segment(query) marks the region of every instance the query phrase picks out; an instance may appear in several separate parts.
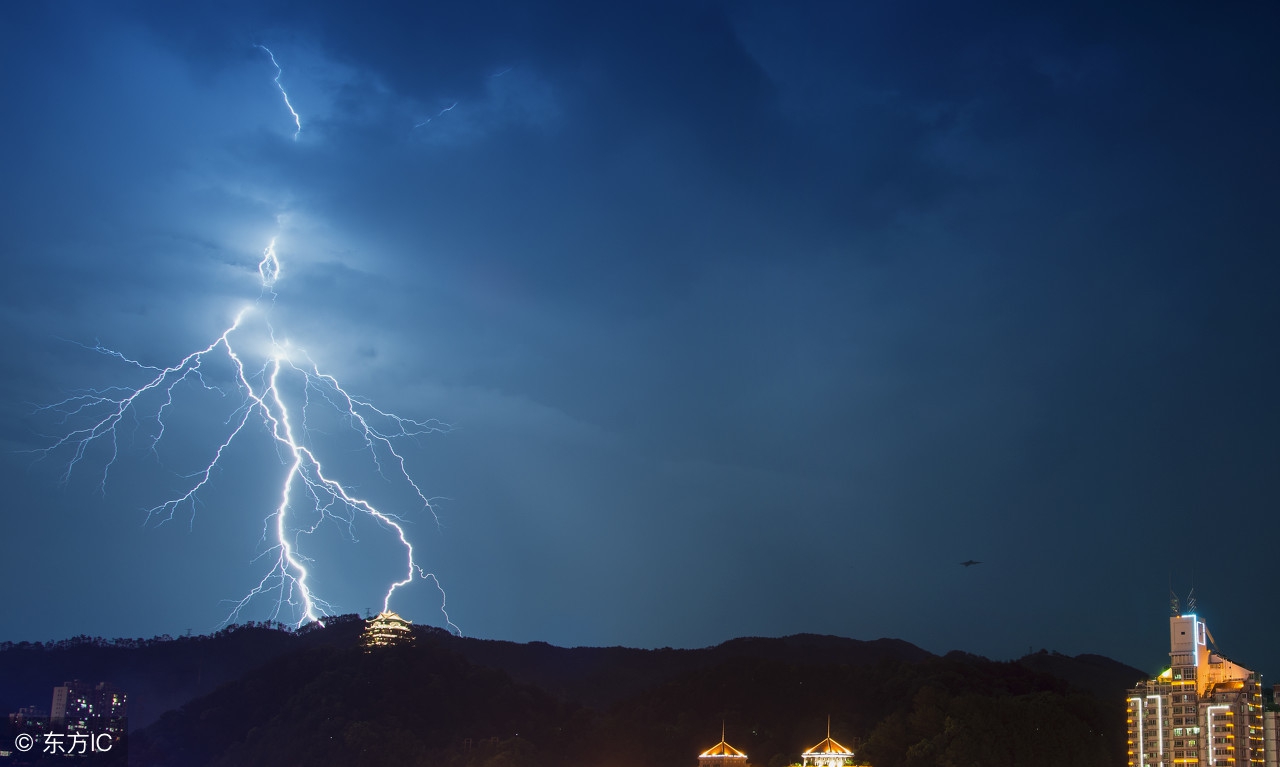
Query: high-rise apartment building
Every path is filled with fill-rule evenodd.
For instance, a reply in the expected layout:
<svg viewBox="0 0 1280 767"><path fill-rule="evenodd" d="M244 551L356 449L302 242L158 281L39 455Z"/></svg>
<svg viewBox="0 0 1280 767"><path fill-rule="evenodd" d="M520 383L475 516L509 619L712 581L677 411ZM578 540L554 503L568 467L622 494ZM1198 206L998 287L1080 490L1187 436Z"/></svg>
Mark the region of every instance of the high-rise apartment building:
<svg viewBox="0 0 1280 767"><path fill-rule="evenodd" d="M127 728L127 696L109 683L90 684L75 680L54 688L50 716L50 725L75 730L94 730L122 734Z"/></svg>
<svg viewBox="0 0 1280 767"><path fill-rule="evenodd" d="M1178 765L1203 765L1207 767L1261 767L1265 766L1262 688L1257 674L1227 659L1209 646L1214 642L1204 622L1194 614L1181 614L1170 617L1170 666L1155 678L1140 683L1129 691L1127 703L1128 763L1131 767L1174 767Z"/></svg>

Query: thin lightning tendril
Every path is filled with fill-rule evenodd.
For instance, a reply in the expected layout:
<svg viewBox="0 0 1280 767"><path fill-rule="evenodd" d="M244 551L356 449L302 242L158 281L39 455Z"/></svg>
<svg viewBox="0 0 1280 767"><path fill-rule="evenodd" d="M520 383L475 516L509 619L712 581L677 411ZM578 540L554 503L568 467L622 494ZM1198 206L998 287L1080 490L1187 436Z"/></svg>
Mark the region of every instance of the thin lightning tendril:
<svg viewBox="0 0 1280 767"><path fill-rule="evenodd" d="M448 112L452 111L459 103L455 102L448 107L441 109L439 113L433 117L430 117L425 120L414 125L414 129L422 127L430 123L435 119L438 118Z"/></svg>
<svg viewBox="0 0 1280 767"><path fill-rule="evenodd" d="M273 81L281 93L285 104L294 120L296 129L293 139L297 140L301 130L300 117L298 113L291 104L288 93L281 82L283 71L271 50L259 43L254 46L267 53L270 58L271 62L276 69L277 73Z"/></svg>

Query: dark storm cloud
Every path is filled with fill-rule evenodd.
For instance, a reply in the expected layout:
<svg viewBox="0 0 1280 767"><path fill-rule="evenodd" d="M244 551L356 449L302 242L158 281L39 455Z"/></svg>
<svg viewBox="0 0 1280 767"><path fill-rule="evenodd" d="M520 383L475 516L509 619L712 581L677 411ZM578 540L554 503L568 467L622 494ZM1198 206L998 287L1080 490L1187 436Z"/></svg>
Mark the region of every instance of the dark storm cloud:
<svg viewBox="0 0 1280 767"><path fill-rule="evenodd" d="M108 371L78 359L55 338L104 341L162 361L208 340L238 303L254 298L257 254L277 231L285 264L276 319L353 387L397 408L456 422L460 428L414 457L431 490L448 496L444 531L417 530L467 628L485 635L575 643L700 644L739 634L819 630L1009 655L1030 644L1114 654L1139 665L1160 654L1161 591L1171 571L1215 595L1222 617L1250 610L1229 582L1174 555L1137 569L1142 550L1174 551L1207 515L1229 507L1261 527L1244 556L1263 555L1277 422L1274 279L1277 115L1267 65L1273 13L1102 5L1043 11L1016 6L918 3L453 5L246 3L190 7L138 2L123 13L88 5L69 19L41 6L15 11L5 56L7 101L24 107L0 134L11 151L4 316L14 353L5 360L5 440L25 447L39 442L28 404ZM45 475L12 470L25 500L64 522L88 496L46 496ZM304 124L297 142L264 54L254 44L271 45ZM998 565L958 583L949 568L970 556ZM1063 605L1088 600L1107 625L1085 625ZM428 594L414 619L434 619Z"/></svg>

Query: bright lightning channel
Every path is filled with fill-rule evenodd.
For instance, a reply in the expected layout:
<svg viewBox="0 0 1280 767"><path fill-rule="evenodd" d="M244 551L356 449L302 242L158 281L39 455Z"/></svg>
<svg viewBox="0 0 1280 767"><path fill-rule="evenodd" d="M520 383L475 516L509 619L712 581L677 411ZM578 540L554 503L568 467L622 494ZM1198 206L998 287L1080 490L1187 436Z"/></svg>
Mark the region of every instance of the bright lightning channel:
<svg viewBox="0 0 1280 767"><path fill-rule="evenodd" d="M279 278L281 266L275 250L276 237L272 239L264 250L262 258L259 263L258 268L264 292L271 292L277 279Z"/></svg>
<svg viewBox="0 0 1280 767"><path fill-rule="evenodd" d="M277 341L269 317L281 264L272 238L259 265L263 295L255 305L240 310L229 327L211 343L163 369L140 362L99 344L82 347L123 361L154 376L140 386L84 390L38 410L61 416L60 424L81 423L36 452L44 456L71 451L62 480L67 481L95 443L105 443L108 455L98 485L104 494L111 468L119 456L121 424L153 423L148 448L155 456L166 433L166 416L183 384L227 394L206 379L205 364L218 354L229 360L240 402L225 423L227 430L204 467L183 477L186 489L147 510L147 521L162 524L188 509L193 522L200 494L210 484L228 448L254 424L261 425L276 445L285 470L275 508L264 518L262 540L267 547L257 559L273 560L258 584L236 602L223 624L233 622L255 598L273 595L272 622L291 610L296 628L334 614L332 605L314 592L309 581L311 560L300 550L302 541L326 522L338 523L354 541L354 524L359 517L370 520L396 540L404 553L403 577L390 584L384 596L383 611L389 610L394 592L418 579L432 581L441 594L440 609L449 628L462 634L446 613L447 597L437 577L419 564L400 515L381 510L329 473L307 431L307 412L318 407L332 407L359 441L381 477L401 482L439 525L433 504L410 474L398 443L449 429L443 423L401 417L345 390L334 376L322 372L304 351ZM248 350L266 340L265 361L256 367L247 363ZM255 337L248 327L250 316L259 316L265 332ZM293 379L290 389L282 378Z"/></svg>
<svg viewBox="0 0 1280 767"><path fill-rule="evenodd" d="M260 44L255 44L255 46L267 53L270 58L271 62L277 71L276 75L273 81L281 93L285 104L294 120L296 129L293 138L296 142L301 131L300 116L294 108L290 101L289 96L285 88L281 82L283 71L271 50Z"/></svg>

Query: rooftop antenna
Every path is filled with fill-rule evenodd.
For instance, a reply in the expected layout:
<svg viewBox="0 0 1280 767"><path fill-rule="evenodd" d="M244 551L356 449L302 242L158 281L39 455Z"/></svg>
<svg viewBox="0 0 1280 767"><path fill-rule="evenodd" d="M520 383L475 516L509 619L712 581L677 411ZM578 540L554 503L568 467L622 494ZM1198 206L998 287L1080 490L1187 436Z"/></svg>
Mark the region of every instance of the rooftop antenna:
<svg viewBox="0 0 1280 767"><path fill-rule="evenodd" d="M827 738L830 739L830 720L831 718L829 713L828 715L827 720Z"/></svg>
<svg viewBox="0 0 1280 767"><path fill-rule="evenodd" d="M1179 598L1170 586L1169 592L1170 600L1171 617L1177 617L1180 615Z"/></svg>
<svg viewBox="0 0 1280 767"><path fill-rule="evenodd" d="M1196 609L1196 600L1194 594L1194 588L1192 588L1188 595L1187 600L1187 608L1189 613L1195 613Z"/></svg>

